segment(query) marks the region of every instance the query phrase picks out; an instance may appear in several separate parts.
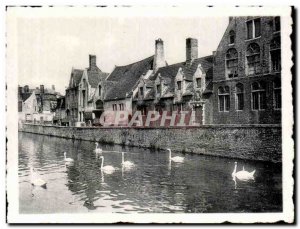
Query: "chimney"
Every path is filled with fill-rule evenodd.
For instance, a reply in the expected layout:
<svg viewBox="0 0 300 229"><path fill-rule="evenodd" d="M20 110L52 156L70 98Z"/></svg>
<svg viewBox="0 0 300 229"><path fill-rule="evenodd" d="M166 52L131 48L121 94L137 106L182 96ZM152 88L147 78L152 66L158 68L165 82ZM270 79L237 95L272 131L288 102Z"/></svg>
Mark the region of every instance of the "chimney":
<svg viewBox="0 0 300 229"><path fill-rule="evenodd" d="M55 91L55 85L52 85L52 90Z"/></svg>
<svg viewBox="0 0 300 229"><path fill-rule="evenodd" d="M21 95L22 93L22 89L24 89L20 86L18 86L18 94Z"/></svg>
<svg viewBox="0 0 300 229"><path fill-rule="evenodd" d="M89 68L92 69L96 67L97 67L96 60L96 55L89 55Z"/></svg>
<svg viewBox="0 0 300 229"><path fill-rule="evenodd" d="M160 67L162 67L166 66L166 64L164 54L164 47L163 40L159 38L155 42L155 49L154 64L153 69L155 73Z"/></svg>
<svg viewBox="0 0 300 229"><path fill-rule="evenodd" d="M190 61L195 59L198 58L198 40L194 38L187 38L186 41L186 61Z"/></svg>
<svg viewBox="0 0 300 229"><path fill-rule="evenodd" d="M44 85L40 85L40 93L43 94L44 94Z"/></svg>
<svg viewBox="0 0 300 229"><path fill-rule="evenodd" d="M229 19L229 24L233 19L234 17L230 16Z"/></svg>
<svg viewBox="0 0 300 229"><path fill-rule="evenodd" d="M24 92L27 93L29 92L29 87L30 86L26 85L24 87Z"/></svg>

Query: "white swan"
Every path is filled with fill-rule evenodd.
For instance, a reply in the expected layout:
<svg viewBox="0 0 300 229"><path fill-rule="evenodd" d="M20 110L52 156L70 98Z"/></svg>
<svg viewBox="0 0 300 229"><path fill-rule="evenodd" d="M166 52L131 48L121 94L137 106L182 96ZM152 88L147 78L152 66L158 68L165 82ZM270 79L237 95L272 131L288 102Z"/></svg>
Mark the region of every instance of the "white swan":
<svg viewBox="0 0 300 229"><path fill-rule="evenodd" d="M95 143L96 147L95 150L94 150L96 154L101 154L102 153L102 149L100 148L98 148L98 143L97 142Z"/></svg>
<svg viewBox="0 0 300 229"><path fill-rule="evenodd" d="M167 149L169 152L169 160L177 163L183 163L184 161L184 157L177 156L173 157L171 157L171 149Z"/></svg>
<svg viewBox="0 0 300 229"><path fill-rule="evenodd" d="M66 152L64 152L64 161L67 162L72 162L75 161L71 158L67 158L66 156Z"/></svg>
<svg viewBox="0 0 300 229"><path fill-rule="evenodd" d="M38 186L46 188L46 184L47 184L44 180L40 178L38 174L35 172L33 167L30 167L30 172L31 178L30 183L34 186Z"/></svg>
<svg viewBox="0 0 300 229"><path fill-rule="evenodd" d="M234 170L232 174L232 177L235 177L239 179L240 180L245 181L249 180L254 179L254 175L256 170L251 171L253 172L249 172L245 170L244 171L244 166L243 169L243 170L237 172L236 169L237 171L237 162L235 162Z"/></svg>
<svg viewBox="0 0 300 229"><path fill-rule="evenodd" d="M100 159L102 159L101 164L101 168L100 166L101 171L102 171L107 174L113 174L111 173L115 172L116 169L112 166L109 165L103 166L104 162L104 157L102 156L100 156Z"/></svg>
<svg viewBox="0 0 300 229"><path fill-rule="evenodd" d="M124 161L124 152L122 152L122 166L126 169L132 169L130 168L134 167L134 163L130 161Z"/></svg>

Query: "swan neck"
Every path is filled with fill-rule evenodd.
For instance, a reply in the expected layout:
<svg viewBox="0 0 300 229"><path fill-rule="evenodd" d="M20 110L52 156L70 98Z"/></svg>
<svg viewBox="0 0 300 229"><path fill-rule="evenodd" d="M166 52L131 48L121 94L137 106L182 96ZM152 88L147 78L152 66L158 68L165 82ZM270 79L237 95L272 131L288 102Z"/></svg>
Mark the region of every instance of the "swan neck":
<svg viewBox="0 0 300 229"><path fill-rule="evenodd" d="M102 159L101 162L101 169L103 167L104 161L104 157L100 158Z"/></svg>
<svg viewBox="0 0 300 229"><path fill-rule="evenodd" d="M171 150L169 150L169 159L171 159Z"/></svg>
<svg viewBox="0 0 300 229"><path fill-rule="evenodd" d="M231 174L236 174L237 164L235 164L233 173Z"/></svg>

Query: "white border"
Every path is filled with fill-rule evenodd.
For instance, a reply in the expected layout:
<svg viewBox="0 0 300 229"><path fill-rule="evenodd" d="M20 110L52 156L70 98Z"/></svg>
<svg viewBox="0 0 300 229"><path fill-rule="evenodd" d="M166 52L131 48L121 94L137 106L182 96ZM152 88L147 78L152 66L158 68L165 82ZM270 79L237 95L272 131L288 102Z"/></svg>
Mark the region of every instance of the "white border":
<svg viewBox="0 0 300 229"><path fill-rule="evenodd" d="M7 138L8 136L7 168L8 212L8 221L11 223L50 223L104 223L121 222L150 223L154 222L159 223L220 223L226 221L237 223L270 222L275 222L282 219L286 222L293 222L294 216L294 207L292 199L293 187L292 170L293 172L294 143L291 137L293 121L292 115L293 110L291 93L292 89L291 84L291 75L290 68L292 65L291 58L292 54L291 49L291 42L288 35L292 32L291 23L291 9L288 7L227 7L225 8L220 6L208 8L202 8L183 5L179 7L126 7L117 7L99 8L91 7L79 9L72 7L57 7L51 8L47 7L39 8L17 8L7 13L7 22L9 22L7 29L7 39L8 43L7 50L6 72L7 92ZM118 214L104 214L100 213L86 214L42 214L38 215L22 214L18 214L18 169L17 162L18 146L16 137L17 135L17 124L16 120L17 114L17 95L17 71L16 32L16 19L19 17L63 17L85 16L86 14L90 17L109 16L121 17L125 15L129 17L143 16L156 17L164 16L189 17L196 16L201 18L214 15L231 16L254 15L258 16L277 15L282 16L282 80L282 94L283 106L282 110L283 154L283 213L270 213L216 214L133 214L128 215ZM10 5L14 4L13 0Z"/></svg>

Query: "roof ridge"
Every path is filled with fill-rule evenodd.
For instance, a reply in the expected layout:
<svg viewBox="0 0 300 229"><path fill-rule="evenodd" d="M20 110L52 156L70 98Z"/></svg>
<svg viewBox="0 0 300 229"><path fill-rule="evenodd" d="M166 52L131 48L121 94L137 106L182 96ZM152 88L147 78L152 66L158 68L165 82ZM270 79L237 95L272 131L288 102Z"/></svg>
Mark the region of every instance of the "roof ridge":
<svg viewBox="0 0 300 229"><path fill-rule="evenodd" d="M153 57L154 59L154 55L150 56L141 60L135 62L127 65L121 65L119 66L115 65L116 69L118 67L126 67L131 65L136 64L145 60L149 59Z"/></svg>

